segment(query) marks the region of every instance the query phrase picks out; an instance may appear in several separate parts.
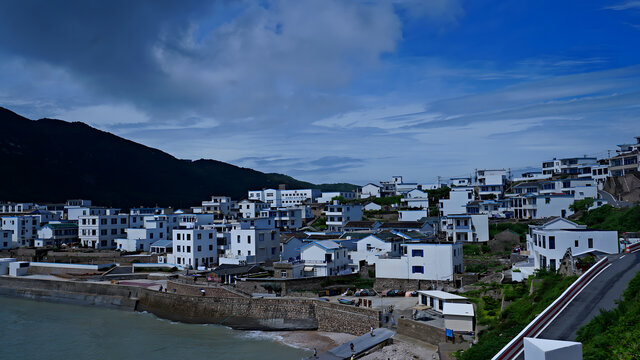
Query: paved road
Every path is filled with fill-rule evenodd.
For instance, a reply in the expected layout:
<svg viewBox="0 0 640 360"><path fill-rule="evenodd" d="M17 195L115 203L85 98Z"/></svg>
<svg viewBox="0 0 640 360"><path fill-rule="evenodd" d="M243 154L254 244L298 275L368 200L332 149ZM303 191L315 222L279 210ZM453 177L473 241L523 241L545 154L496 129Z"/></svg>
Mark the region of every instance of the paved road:
<svg viewBox="0 0 640 360"><path fill-rule="evenodd" d="M615 255L609 258L611 265L604 270L586 287L571 302L537 338L575 341L577 330L599 314L601 309L609 310L616 307L615 300L621 298L630 281L640 269L640 251L630 254Z"/></svg>
<svg viewBox="0 0 640 360"><path fill-rule="evenodd" d="M340 345L324 353L318 355L318 360L327 360L348 359L351 357L352 353L350 349L350 343L354 343L354 350L356 355L361 353L391 338L395 333L394 331L384 328L379 328L374 330L374 336L372 336L368 333L350 341ZM309 358L313 360L313 357Z"/></svg>
<svg viewBox="0 0 640 360"><path fill-rule="evenodd" d="M598 194L604 199L612 206L617 208L624 207L628 207L632 205L633 205L633 203L624 201L620 201L616 200L614 196L611 194L607 192L602 190L598 190Z"/></svg>

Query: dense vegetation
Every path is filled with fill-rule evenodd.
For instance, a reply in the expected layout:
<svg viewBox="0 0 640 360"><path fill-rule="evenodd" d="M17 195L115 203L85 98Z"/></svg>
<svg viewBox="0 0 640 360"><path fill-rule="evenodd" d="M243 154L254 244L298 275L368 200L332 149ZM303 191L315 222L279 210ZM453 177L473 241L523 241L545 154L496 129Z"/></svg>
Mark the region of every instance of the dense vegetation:
<svg viewBox="0 0 640 360"><path fill-rule="evenodd" d="M578 200L574 201L569 207L574 213L581 211L585 211L589 209L594 203L594 199L590 198L584 198L586 199Z"/></svg>
<svg viewBox="0 0 640 360"><path fill-rule="evenodd" d="M518 234L522 243L526 243L526 235L529 229L528 223L510 223L504 222L506 223L490 224L489 229L489 235L492 240L495 236L495 235L505 230L510 230Z"/></svg>
<svg viewBox="0 0 640 360"><path fill-rule="evenodd" d="M615 230L621 233L624 232L635 232L640 231L640 205L628 208L615 208L609 205L604 205L604 206L585 212L579 217L578 222L586 225L590 228L605 230Z"/></svg>
<svg viewBox="0 0 640 360"><path fill-rule="evenodd" d="M352 190L356 187L350 184L318 185L300 181L282 174L268 174L214 160L181 160L159 150L148 147L93 128L83 123L48 119L33 121L18 115L0 107L0 164L17 175L0 177L0 198L4 201L63 202L68 199L81 198L93 200L95 204L125 208L140 206L171 206L181 208L196 205L214 195L226 195L237 199L246 197L248 189L277 188L279 184L285 184L290 188L319 188L323 190Z"/></svg>
<svg viewBox="0 0 640 360"><path fill-rule="evenodd" d="M313 222L311 226L315 229L319 231L326 230L327 228L326 221L327 223L327 217L319 217Z"/></svg>
<svg viewBox="0 0 640 360"><path fill-rule="evenodd" d="M541 312L557 298L577 277L564 277L560 274L544 271L539 271L534 279L538 279L534 285L535 290L530 296L526 291L531 283L532 279L528 279L527 286L523 288L517 285L509 290L505 289L505 297L514 300L505 310L492 320L490 315L494 315L498 308L494 300L490 300L485 312L480 307L478 320L490 326L479 334L479 342L467 350L456 355L463 360L483 360L490 359L514 337Z"/></svg>
<svg viewBox="0 0 640 360"><path fill-rule="evenodd" d="M637 359L640 352L640 272L631 281L623 295L623 299L618 304L617 308L607 311L603 311L586 325L579 330L577 340L583 343L583 360L613 359Z"/></svg>

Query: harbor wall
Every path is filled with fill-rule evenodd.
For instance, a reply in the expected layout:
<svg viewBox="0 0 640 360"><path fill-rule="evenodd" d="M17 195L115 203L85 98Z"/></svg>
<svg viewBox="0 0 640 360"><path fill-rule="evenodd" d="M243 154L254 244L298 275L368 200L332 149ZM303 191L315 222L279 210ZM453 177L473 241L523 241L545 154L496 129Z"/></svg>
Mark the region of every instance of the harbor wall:
<svg viewBox="0 0 640 360"><path fill-rule="evenodd" d="M375 310L331 303L325 301L305 298L255 298L190 295L193 290L188 287L182 288L182 294L156 291L138 287L110 284L70 281L45 280L4 276L0 276L0 295L27 298L36 300L69 303L83 305L94 305L127 310L147 311L165 319L188 323L203 323L223 325L242 330L317 330L348 333L356 335L361 335L369 331L370 327L379 327L379 313ZM224 289L215 295L224 295Z"/></svg>

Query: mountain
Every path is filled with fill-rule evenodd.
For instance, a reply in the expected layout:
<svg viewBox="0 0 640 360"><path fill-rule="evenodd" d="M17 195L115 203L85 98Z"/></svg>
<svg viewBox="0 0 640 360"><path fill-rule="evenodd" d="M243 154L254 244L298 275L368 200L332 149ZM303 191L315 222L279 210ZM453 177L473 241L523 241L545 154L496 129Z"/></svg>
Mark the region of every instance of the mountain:
<svg viewBox="0 0 640 360"><path fill-rule="evenodd" d="M280 184L285 184L289 188L319 188L323 190L352 190L356 186L349 184L330 184L316 185L281 174L268 174L214 160L203 159L194 161L178 159L166 153L94 128L80 122L68 122L52 119L30 120L0 106L0 201L59 202L74 198L91 199L95 204L125 208L141 206L160 206L180 208L197 205L212 195L226 195L236 199L244 198L250 189L276 188Z"/></svg>

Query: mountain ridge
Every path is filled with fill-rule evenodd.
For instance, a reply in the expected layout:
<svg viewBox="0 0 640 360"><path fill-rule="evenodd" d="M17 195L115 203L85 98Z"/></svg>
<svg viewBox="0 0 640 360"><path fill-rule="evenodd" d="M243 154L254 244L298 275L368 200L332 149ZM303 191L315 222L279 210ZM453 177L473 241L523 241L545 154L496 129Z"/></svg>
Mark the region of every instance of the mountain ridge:
<svg viewBox="0 0 640 360"><path fill-rule="evenodd" d="M164 206L183 207L194 206L214 195L226 195L236 199L245 198L249 189L276 188L283 183L289 188L318 188L325 191L354 189L355 185L342 183L317 185L295 179L287 175L275 173L265 173L212 159L187 160L179 159L168 153L90 126L85 123L46 118L34 121L0 106L0 170L0 192L0 201L59 202L74 198L84 198L93 200L95 204L125 208L141 206Z"/></svg>

